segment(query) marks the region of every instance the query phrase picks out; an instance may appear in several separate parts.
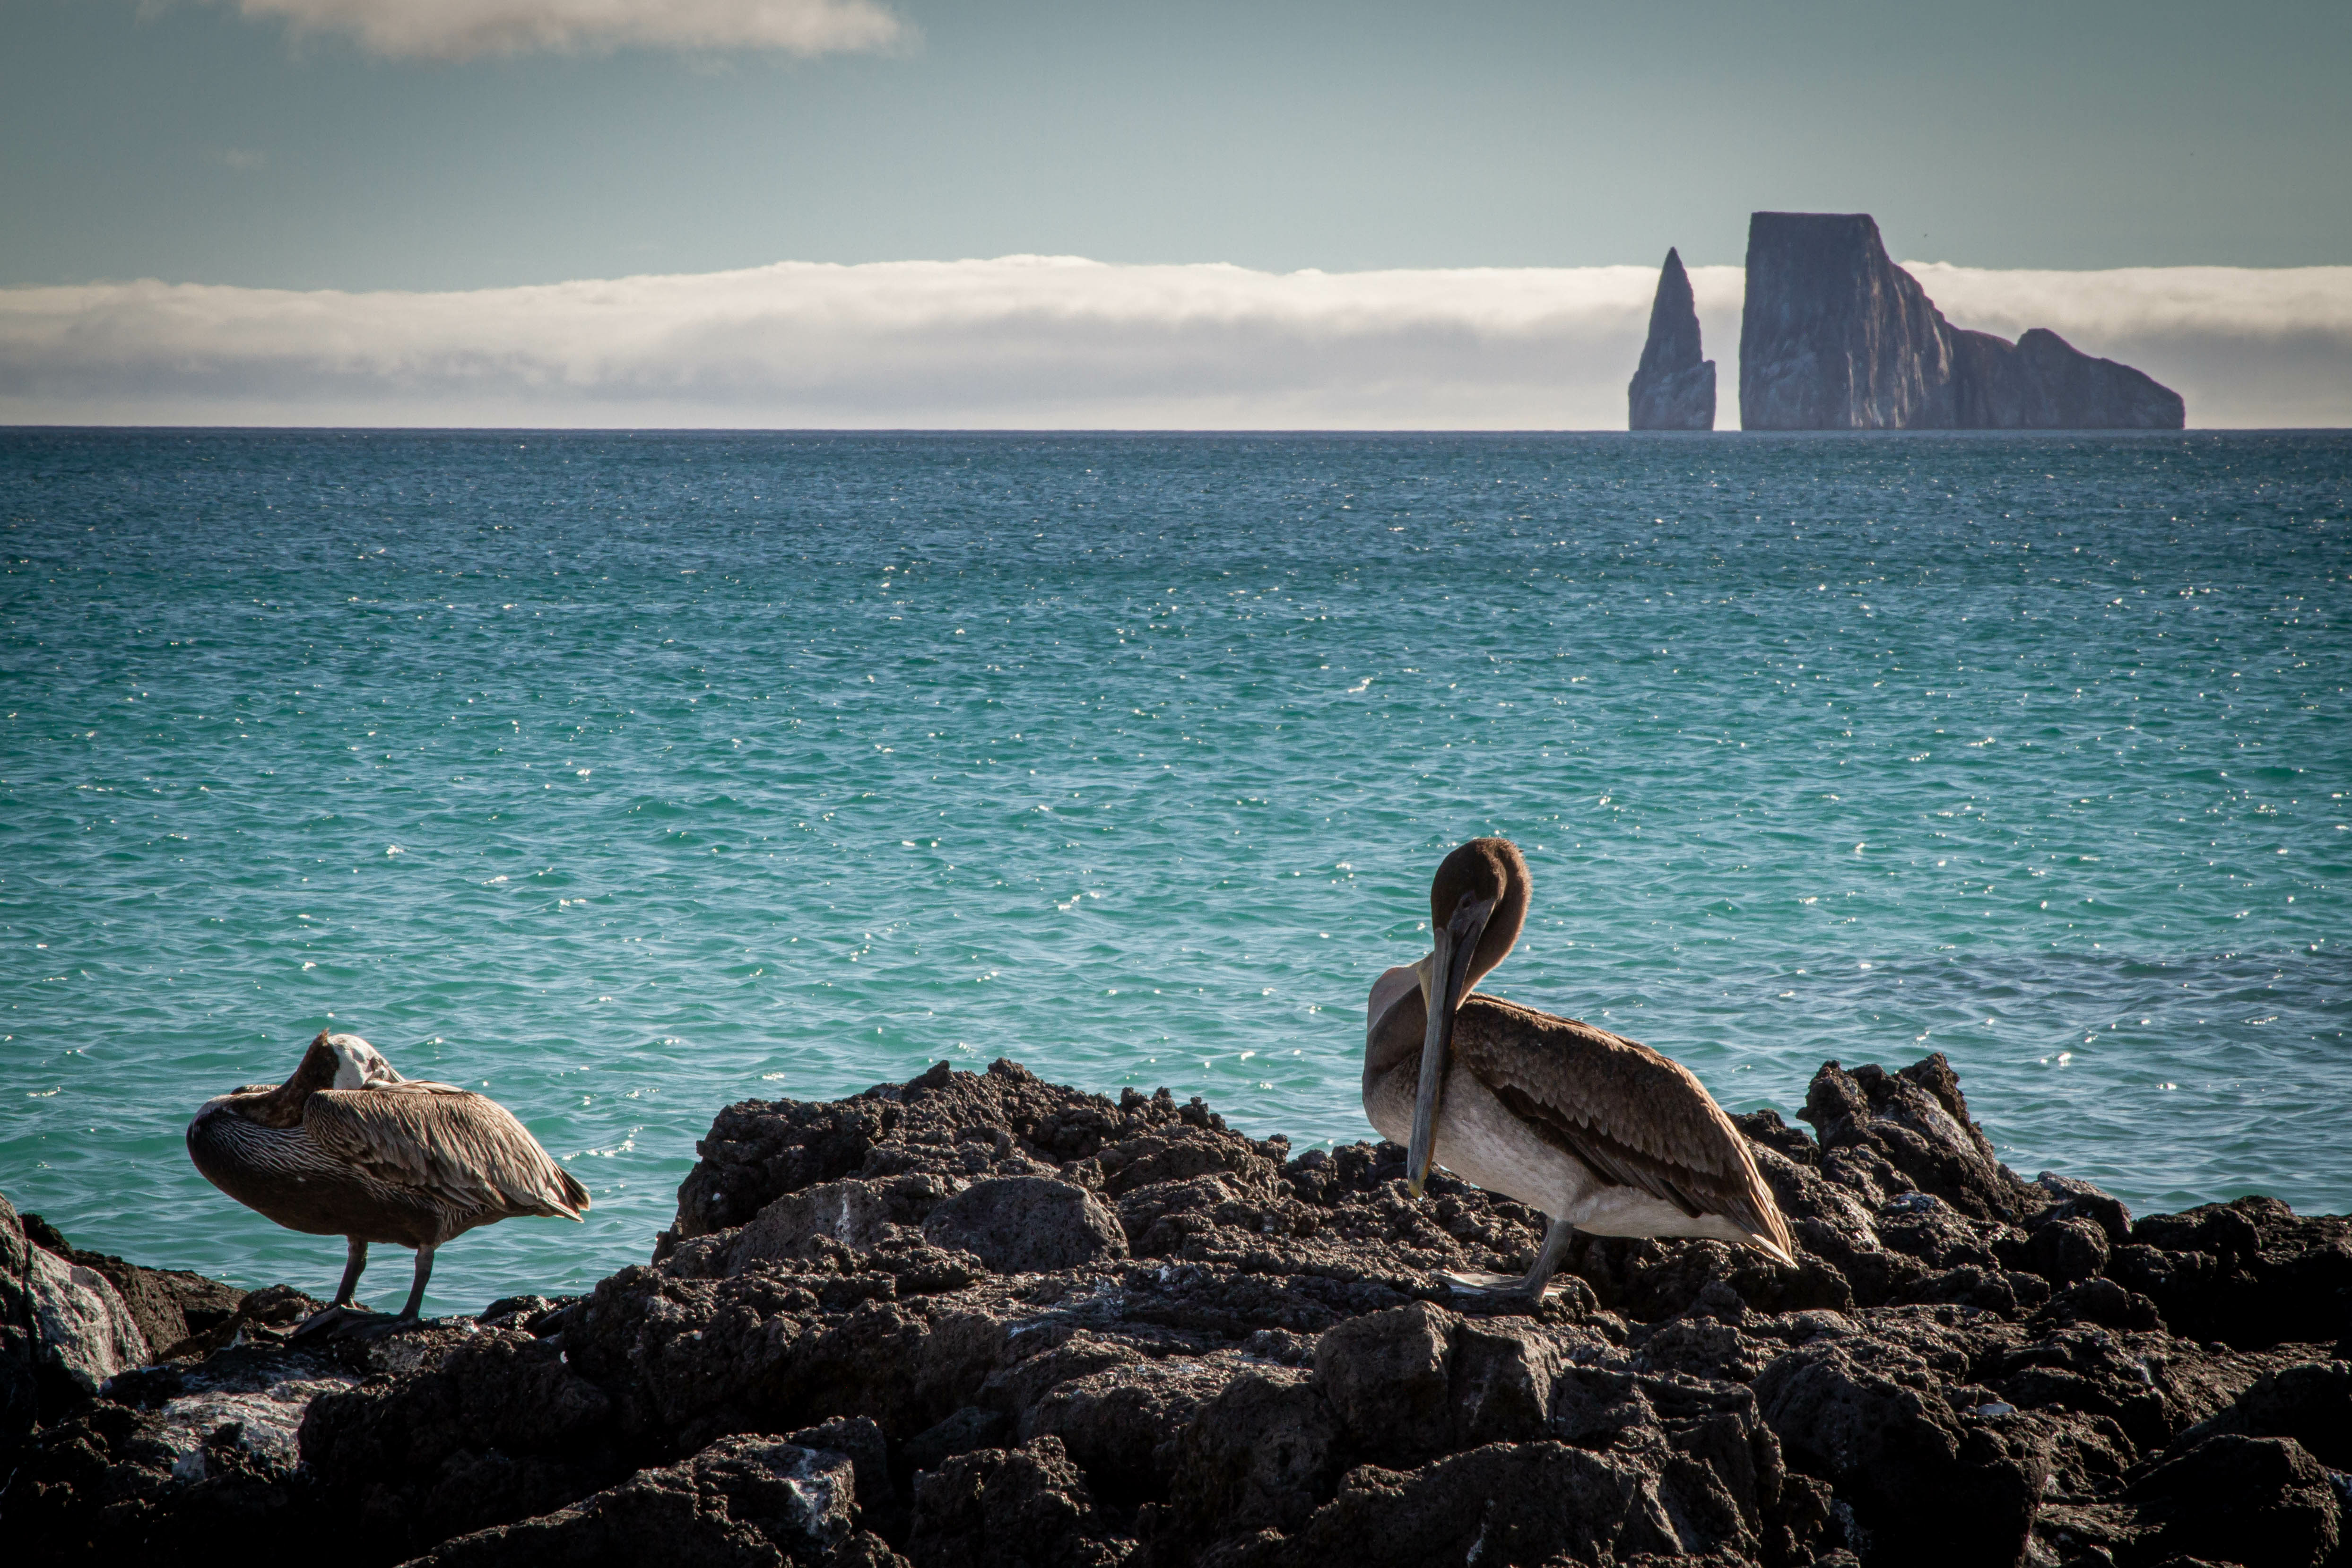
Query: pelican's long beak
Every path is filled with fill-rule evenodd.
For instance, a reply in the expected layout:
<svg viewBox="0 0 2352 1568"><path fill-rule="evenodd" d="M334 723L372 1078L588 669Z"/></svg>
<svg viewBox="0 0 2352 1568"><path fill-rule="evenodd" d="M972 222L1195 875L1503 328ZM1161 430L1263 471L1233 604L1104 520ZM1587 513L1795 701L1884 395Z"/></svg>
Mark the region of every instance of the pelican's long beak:
<svg viewBox="0 0 2352 1568"><path fill-rule="evenodd" d="M1449 1061L1454 1016L1469 987L1468 967L1496 903L1492 899L1463 905L1447 925L1433 932L1434 946L1423 972L1427 1020L1414 1115L1408 1148L1407 1182L1409 1194L1416 1199L1422 1195L1433 1160L1434 1132Z"/></svg>

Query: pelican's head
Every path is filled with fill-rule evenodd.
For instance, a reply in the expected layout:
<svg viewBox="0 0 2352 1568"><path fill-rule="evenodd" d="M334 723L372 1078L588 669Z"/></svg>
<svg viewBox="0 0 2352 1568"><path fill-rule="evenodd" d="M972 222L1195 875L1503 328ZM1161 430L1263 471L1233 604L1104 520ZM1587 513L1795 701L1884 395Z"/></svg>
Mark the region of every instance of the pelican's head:
<svg viewBox="0 0 2352 1568"><path fill-rule="evenodd" d="M404 1082L378 1050L355 1034L333 1033L322 1030L310 1044L297 1075L313 1089L350 1090Z"/></svg>
<svg viewBox="0 0 2352 1568"><path fill-rule="evenodd" d="M1408 1150L1408 1189L1418 1197L1433 1157L1433 1135L1449 1057L1455 1012L1469 991L1511 951L1524 925L1532 882L1521 852L1506 838L1489 837L1472 840L1452 852L1437 869L1431 893L1433 952L1416 967L1424 998L1427 1019L1415 1111Z"/></svg>

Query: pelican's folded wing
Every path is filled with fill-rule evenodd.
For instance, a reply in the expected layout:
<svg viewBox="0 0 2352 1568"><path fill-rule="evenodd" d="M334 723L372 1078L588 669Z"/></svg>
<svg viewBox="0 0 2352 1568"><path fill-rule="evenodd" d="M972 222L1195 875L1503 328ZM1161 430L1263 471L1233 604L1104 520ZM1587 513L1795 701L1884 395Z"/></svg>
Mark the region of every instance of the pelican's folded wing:
<svg viewBox="0 0 2352 1568"><path fill-rule="evenodd" d="M488 1098L449 1085L423 1081L352 1090L314 1092L305 1103L305 1127L320 1146L381 1181L425 1188L463 1207L578 1218L590 1207L587 1191L555 1162L511 1113Z"/></svg>
<svg viewBox="0 0 2352 1568"><path fill-rule="evenodd" d="M1581 1023L1474 993L1455 1016L1454 1057L1541 1135L1574 1155L1609 1182L1643 1190L1694 1216L1710 1212L1733 1220L1794 1257L1790 1235L1737 1128L1689 1071L1648 1047Z"/></svg>

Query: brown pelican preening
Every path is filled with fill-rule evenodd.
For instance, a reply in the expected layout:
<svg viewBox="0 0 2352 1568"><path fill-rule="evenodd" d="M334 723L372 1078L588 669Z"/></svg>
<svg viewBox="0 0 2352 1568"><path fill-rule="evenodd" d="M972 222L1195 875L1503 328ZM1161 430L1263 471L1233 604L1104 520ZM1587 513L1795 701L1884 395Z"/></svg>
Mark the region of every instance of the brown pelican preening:
<svg viewBox="0 0 2352 1568"><path fill-rule="evenodd" d="M1370 993L1362 1094L1368 1116L1384 1136L1408 1145L1408 1187L1418 1197L1433 1164L1543 1211L1551 1220L1535 1264L1524 1278L1449 1276L1458 1288L1541 1298L1575 1228L1595 1235L1709 1237L1755 1247L1784 1264L1793 1261L1790 1233L1738 1132L1690 1071L1647 1047L1581 1023L1472 992L1514 947L1527 916L1531 880L1521 852L1507 839L1482 838L1459 846L1440 864L1431 892L1433 951L1413 966L1388 969Z"/></svg>
<svg viewBox="0 0 2352 1568"><path fill-rule="evenodd" d="M591 1205L586 1188L557 1165L512 1113L485 1096L448 1084L404 1079L363 1038L320 1031L283 1085L250 1085L205 1103L187 1127L188 1152L201 1174L229 1196L291 1230L348 1238L348 1262L331 1308L349 1309L372 1241L415 1248L414 1285L396 1322L415 1320L419 1313L436 1248L472 1228L518 1215L557 1216L579 1220Z"/></svg>

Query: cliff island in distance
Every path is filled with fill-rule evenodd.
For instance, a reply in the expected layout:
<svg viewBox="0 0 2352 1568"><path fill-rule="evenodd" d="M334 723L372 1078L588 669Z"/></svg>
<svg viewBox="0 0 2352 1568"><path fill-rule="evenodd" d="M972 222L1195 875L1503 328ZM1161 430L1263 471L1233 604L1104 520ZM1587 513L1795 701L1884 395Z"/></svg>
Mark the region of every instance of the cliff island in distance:
<svg viewBox="0 0 2352 1568"><path fill-rule="evenodd" d="M1740 423L1747 431L2182 429L2186 416L2182 397L2134 368L2083 353L2046 329L2031 329L2016 341L1948 324L1915 278L1891 260L1871 215L1759 212L1751 214L1740 342ZM1711 430L1715 415L1715 365L1702 357L1700 329L1689 280L1676 251L1668 250L1641 361L1629 389L1629 427L1633 430Z"/></svg>

